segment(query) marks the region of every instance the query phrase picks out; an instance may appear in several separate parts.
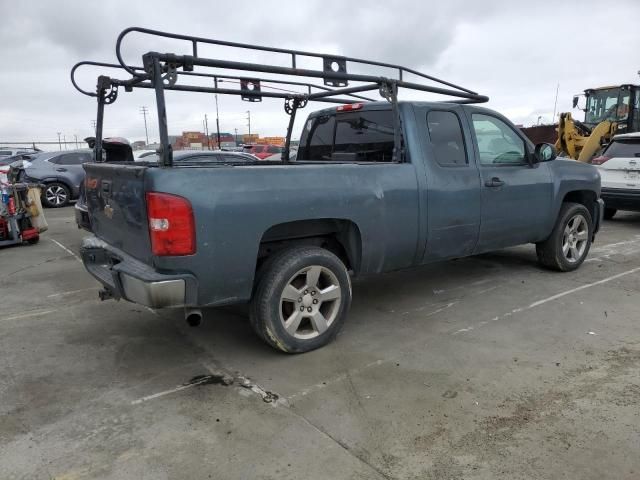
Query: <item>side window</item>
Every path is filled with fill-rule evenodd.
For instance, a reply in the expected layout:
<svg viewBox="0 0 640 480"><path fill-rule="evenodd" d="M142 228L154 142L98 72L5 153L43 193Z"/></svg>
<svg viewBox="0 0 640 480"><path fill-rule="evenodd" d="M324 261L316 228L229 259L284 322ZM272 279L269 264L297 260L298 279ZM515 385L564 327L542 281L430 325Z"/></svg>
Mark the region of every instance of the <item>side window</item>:
<svg viewBox="0 0 640 480"><path fill-rule="evenodd" d="M472 122L480 156L480 164L485 165L517 165L526 164L525 142L513 131L511 127L501 120L492 116L481 114L472 114Z"/></svg>
<svg viewBox="0 0 640 480"><path fill-rule="evenodd" d="M365 162L391 162L394 148L394 131L393 118L391 110L384 110L380 111L373 111L351 112L336 115L336 124L335 143L332 158L338 160Z"/></svg>
<svg viewBox="0 0 640 480"><path fill-rule="evenodd" d="M270 146L267 147L267 152L273 154L277 153L281 153L282 149L279 147L270 145Z"/></svg>
<svg viewBox="0 0 640 480"><path fill-rule="evenodd" d="M10 150L0 150L0 155L5 156L12 156L12 153L14 153Z"/></svg>
<svg viewBox="0 0 640 480"><path fill-rule="evenodd" d="M91 161L91 154L87 153L70 153L68 154L64 154L56 159L53 163L64 165L80 165Z"/></svg>
<svg viewBox="0 0 640 480"><path fill-rule="evenodd" d="M333 145L335 125L335 116L326 115L317 117L313 119L309 119L305 125L306 141L303 140L300 154L300 158L311 160L331 160Z"/></svg>
<svg viewBox="0 0 640 480"><path fill-rule="evenodd" d="M468 160L461 125L458 117L455 113L447 111L430 111L427 115L427 120L429 135L434 151L436 162L441 166L447 167L468 165Z"/></svg>

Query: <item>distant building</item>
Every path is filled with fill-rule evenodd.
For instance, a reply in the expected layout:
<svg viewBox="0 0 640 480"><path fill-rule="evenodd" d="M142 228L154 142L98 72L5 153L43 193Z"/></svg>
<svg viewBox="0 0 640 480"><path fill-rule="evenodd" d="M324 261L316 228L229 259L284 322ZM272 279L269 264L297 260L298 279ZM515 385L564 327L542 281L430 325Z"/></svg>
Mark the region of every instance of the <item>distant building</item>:
<svg viewBox="0 0 640 480"><path fill-rule="evenodd" d="M136 141L131 144L132 149L135 150L143 149L146 145L147 144L143 141Z"/></svg>
<svg viewBox="0 0 640 480"><path fill-rule="evenodd" d="M242 143L247 144L252 144L257 143L259 138L259 134L243 134L242 137Z"/></svg>
<svg viewBox="0 0 640 480"><path fill-rule="evenodd" d="M201 132L189 131L187 132L183 132L181 136L176 138L172 145L174 150L197 150L208 149L210 145L205 134Z"/></svg>
<svg viewBox="0 0 640 480"><path fill-rule="evenodd" d="M285 142L285 137L277 136L274 136L270 137L264 137L260 139L258 139L256 143L260 144L264 144L278 146L284 146Z"/></svg>

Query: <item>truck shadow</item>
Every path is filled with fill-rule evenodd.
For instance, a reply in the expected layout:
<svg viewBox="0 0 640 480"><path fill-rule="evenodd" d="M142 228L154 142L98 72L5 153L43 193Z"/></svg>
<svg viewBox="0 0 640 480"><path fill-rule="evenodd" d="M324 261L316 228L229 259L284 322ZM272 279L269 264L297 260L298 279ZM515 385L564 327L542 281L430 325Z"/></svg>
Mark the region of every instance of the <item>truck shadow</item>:
<svg viewBox="0 0 640 480"><path fill-rule="evenodd" d="M378 325L386 328L397 321L399 326L406 318L405 313L415 311L434 311L442 307L470 296L484 294L489 295L502 284L514 281L512 277L518 276L517 283L524 282L518 278L535 272L544 275L546 271L538 266L534 247L524 246L457 260L452 260L380 275L359 278L353 281L353 298L352 309L341 335L341 342L359 338L364 330L375 332ZM220 349L220 353L240 350L246 354L248 348L256 352L274 352L254 335L248 322L249 310L247 305L204 309L204 320L200 327L187 330L198 336L212 348ZM426 323L437 322L439 317L433 315ZM183 321L176 316L175 321Z"/></svg>

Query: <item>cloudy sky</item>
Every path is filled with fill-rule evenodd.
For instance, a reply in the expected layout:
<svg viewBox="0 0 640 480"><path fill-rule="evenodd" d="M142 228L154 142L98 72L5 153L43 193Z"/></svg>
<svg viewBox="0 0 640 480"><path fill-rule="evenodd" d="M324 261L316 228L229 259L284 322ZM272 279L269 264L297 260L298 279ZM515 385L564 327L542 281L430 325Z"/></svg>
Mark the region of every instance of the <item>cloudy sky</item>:
<svg viewBox="0 0 640 480"><path fill-rule="evenodd" d="M0 141L57 140L57 131L70 140L92 134L91 120L95 118L95 100L78 93L69 82L69 69L78 60L89 59L113 62L116 35L127 26L140 26L234 41L340 54L405 65L440 77L490 96L489 107L499 110L516 123L531 125L541 116L548 123L553 116L556 85L560 84L557 111L570 111L572 96L585 88L624 83L639 83L640 7L639 0L591 1L434 0L349 2L345 0L265 1L133 1L109 0L102 2L64 0L0 0L0 49L3 61L0 70ZM287 119L282 109L282 100L265 99L262 104L250 104L232 96L219 98L221 131L246 133L246 110L251 109L252 131L264 135L284 135ZM107 107L105 134L144 140L144 125L139 106L150 107L149 134L152 141L158 138L153 92L139 90L132 93L121 92L116 104ZM215 129L215 105L213 95L170 93L167 100L170 134L177 134L184 130L201 130L203 116L208 113L210 131ZM142 53L149 50L189 53L185 45L133 37L124 45L128 62L140 65ZM268 55L239 56L237 51L211 48L200 53L227 59L284 63L283 57ZM82 85L93 90L98 71L92 70L79 75ZM307 111L323 106L317 103L308 105Z"/></svg>

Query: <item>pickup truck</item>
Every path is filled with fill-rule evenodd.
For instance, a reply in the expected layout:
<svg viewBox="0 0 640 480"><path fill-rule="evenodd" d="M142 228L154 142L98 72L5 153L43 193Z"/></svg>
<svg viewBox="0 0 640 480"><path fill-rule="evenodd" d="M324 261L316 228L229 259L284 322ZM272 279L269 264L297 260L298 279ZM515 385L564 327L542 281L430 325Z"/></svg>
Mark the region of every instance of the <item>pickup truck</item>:
<svg viewBox="0 0 640 480"><path fill-rule="evenodd" d="M507 118L487 108L456 103L400 101L397 105L405 151L401 161L393 161L394 113L388 102L363 102L315 111L305 121L296 160L289 163L262 162L235 164L180 163L168 169L151 163L86 163L86 199L94 236L85 239L81 252L86 269L104 286L100 297L123 299L153 308L184 307L189 323L199 324L202 307L250 302L250 322L256 333L270 345L285 352L306 352L331 342L345 321L352 297L351 277L386 272L523 244L534 244L541 265L566 273L582 265L601 222L604 208L600 195L600 177L595 166L557 158L551 144L534 145Z"/></svg>

